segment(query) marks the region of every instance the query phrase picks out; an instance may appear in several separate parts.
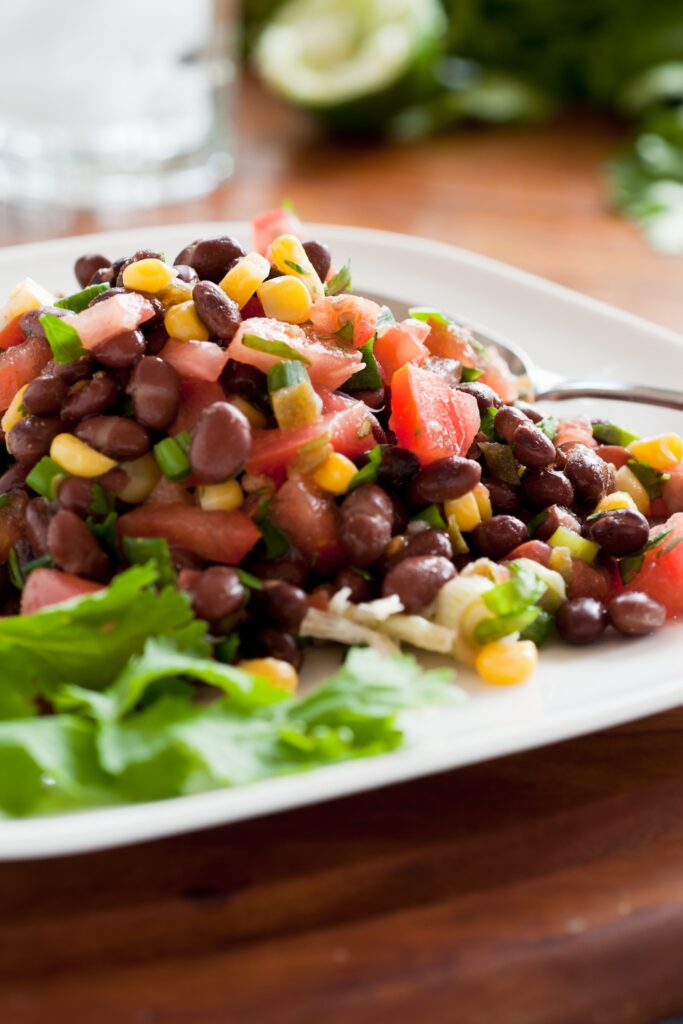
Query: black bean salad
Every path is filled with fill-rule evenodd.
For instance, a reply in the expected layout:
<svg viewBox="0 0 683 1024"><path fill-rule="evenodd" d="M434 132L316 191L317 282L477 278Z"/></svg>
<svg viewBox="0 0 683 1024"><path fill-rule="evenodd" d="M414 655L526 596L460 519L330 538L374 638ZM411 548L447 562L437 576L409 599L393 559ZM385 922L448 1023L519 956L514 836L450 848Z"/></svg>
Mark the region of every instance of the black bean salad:
<svg viewBox="0 0 683 1024"><path fill-rule="evenodd" d="M331 641L354 649L332 687L360 686L402 670L411 683L389 709L408 703L410 685L426 700L440 681L400 653L401 645L450 655L494 686L523 682L534 670L541 646L554 634L571 645L594 643L609 629L627 638L649 634L683 611L683 440L675 432L643 439L607 419L546 417L528 401L500 355L436 309L416 308L399 323L389 309L351 292L350 267L334 267L330 251L285 208L256 216L251 251L230 236L196 239L171 260L147 248L116 259L90 252L75 262L78 291L60 299L29 278L12 290L1 317L0 401L4 467L0 481L0 660L14 676L0 691L0 751L28 748L6 727L36 714L36 729L65 728L71 744L93 729L100 795L117 768L136 796L167 795L234 780L211 772L193 747L179 784L168 783L200 710L215 717L220 693L241 713L238 690L263 728L265 709L278 705L277 744L292 743L282 765L269 747L270 774L289 769L313 749L312 763L390 748L399 732L364 745L346 723L338 735L322 717L302 728L308 698L293 699L309 646ZM143 728L163 710L170 715L168 767L141 767L121 733ZM26 807L42 807L45 795L38 783ZM55 778L56 768L38 762L38 776ZM77 784L59 798L78 803ZM129 778L148 780L136 791Z"/></svg>

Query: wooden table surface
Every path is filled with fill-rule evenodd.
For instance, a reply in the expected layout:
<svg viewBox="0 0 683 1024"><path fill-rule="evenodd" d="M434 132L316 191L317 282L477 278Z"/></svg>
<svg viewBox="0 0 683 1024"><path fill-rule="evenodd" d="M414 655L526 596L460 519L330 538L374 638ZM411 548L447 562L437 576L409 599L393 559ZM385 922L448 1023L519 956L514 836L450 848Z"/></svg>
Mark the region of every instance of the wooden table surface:
<svg viewBox="0 0 683 1024"><path fill-rule="evenodd" d="M100 854L0 867L0 1022L10 1024L407 1024L422 1020L436 1024L648 1024L683 1013L683 712L677 711L571 742L308 809L166 841ZM576 119L548 130L471 131L403 147L315 146L307 126L248 89L244 108L237 178L209 199L126 217L133 224L242 217L287 195L309 219L373 225L444 239L511 262L679 329L683 326L682 261L652 252L629 225L606 211L599 174L619 138L613 125ZM2 243L120 224L115 218L29 221L6 213L0 229Z"/></svg>

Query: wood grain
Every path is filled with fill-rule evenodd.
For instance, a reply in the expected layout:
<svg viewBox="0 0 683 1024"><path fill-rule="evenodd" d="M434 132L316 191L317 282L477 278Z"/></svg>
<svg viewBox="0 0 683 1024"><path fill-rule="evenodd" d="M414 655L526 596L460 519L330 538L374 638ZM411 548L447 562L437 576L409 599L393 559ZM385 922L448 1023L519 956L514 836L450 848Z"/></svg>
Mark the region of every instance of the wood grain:
<svg viewBox="0 0 683 1024"><path fill-rule="evenodd" d="M4 1024L324 1024L442 1024L649 1024L683 1010L683 712L676 711L591 737L376 792L256 821L107 853L0 867L0 1021ZM652 252L629 225L606 211L598 172L618 139L610 124L580 121L541 131L468 132L403 147L318 146L304 123L246 87L239 175L215 196L179 207L138 213L126 222L144 224L242 216L289 195L307 218L374 225L446 239L515 263L674 327L681 327L681 261ZM4 212L2 241L117 225L114 218L36 221Z"/></svg>

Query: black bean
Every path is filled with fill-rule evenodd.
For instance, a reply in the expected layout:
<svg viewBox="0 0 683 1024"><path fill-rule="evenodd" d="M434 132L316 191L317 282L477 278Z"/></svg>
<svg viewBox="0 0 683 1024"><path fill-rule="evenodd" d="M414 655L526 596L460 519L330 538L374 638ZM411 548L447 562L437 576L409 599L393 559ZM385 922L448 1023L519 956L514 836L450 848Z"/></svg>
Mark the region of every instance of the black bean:
<svg viewBox="0 0 683 1024"><path fill-rule="evenodd" d="M603 633L607 623L607 614L604 605L593 597L580 597L566 601L559 609L556 616L556 625L558 633L566 642L576 645L590 644L596 641Z"/></svg>
<svg viewBox="0 0 683 1024"><path fill-rule="evenodd" d="M138 262L144 259L162 259L162 254L156 250L150 249L140 249L122 261L118 268L118 272L115 283L117 287L125 287L123 279L123 274L126 268L133 263Z"/></svg>
<svg viewBox="0 0 683 1024"><path fill-rule="evenodd" d="M97 362L108 368L117 369L126 368L132 366L145 354L146 344L145 338L140 330L130 330L122 333L104 342L97 348L96 357Z"/></svg>
<svg viewBox="0 0 683 1024"><path fill-rule="evenodd" d="M105 268L111 267L111 260L100 253L88 253L79 257L74 264L74 273L80 287L83 289L88 285L96 271Z"/></svg>
<svg viewBox="0 0 683 1024"><path fill-rule="evenodd" d="M142 330L145 338L146 352L149 355L158 355L161 351L169 339L169 336L163 323L159 323L154 325L151 329L146 330L147 324L142 324Z"/></svg>
<svg viewBox="0 0 683 1024"><path fill-rule="evenodd" d="M197 282L193 288L192 295L198 315L210 334L224 342L228 342L233 338L241 323L240 309L237 303L233 300L215 283L206 280Z"/></svg>
<svg viewBox="0 0 683 1024"><path fill-rule="evenodd" d="M572 485L564 473L558 470L546 468L533 468L526 471L521 480L521 490L526 500L536 508L544 508L552 505L571 506L575 494Z"/></svg>
<svg viewBox="0 0 683 1024"><path fill-rule="evenodd" d="M518 461L523 465L530 468L535 467L542 467L550 465L554 462L556 454L555 447L551 440L531 422L520 424L514 432L513 447L513 452Z"/></svg>
<svg viewBox="0 0 683 1024"><path fill-rule="evenodd" d="M198 281L198 275L195 269L188 265L180 264L176 264L175 267L178 275L178 279L184 282L192 285Z"/></svg>
<svg viewBox="0 0 683 1024"><path fill-rule="evenodd" d="M418 524L427 528L415 533L406 533L403 547L394 554L384 560L387 570L391 568L404 558L422 555L440 556L450 560L453 556L452 544L446 532L430 528L425 522L415 521L411 526Z"/></svg>
<svg viewBox="0 0 683 1024"><path fill-rule="evenodd" d="M381 411L385 403L385 388L379 388L374 390L353 391L353 397L362 402L369 408L375 411Z"/></svg>
<svg viewBox="0 0 683 1024"><path fill-rule="evenodd" d="M93 357L86 355L71 363L59 365L52 361L48 362L41 372L41 376L48 377L46 376L55 377L66 381L68 385L72 385L82 380L86 380L92 375L95 370L95 363Z"/></svg>
<svg viewBox="0 0 683 1024"><path fill-rule="evenodd" d="M347 568L340 571L335 578L334 585L334 590L337 591L346 588L350 590L349 600L354 603L360 603L372 600L374 596L374 590L371 581L362 576L358 572L351 568Z"/></svg>
<svg viewBox="0 0 683 1024"><path fill-rule="evenodd" d="M251 448L251 426L242 412L234 406L226 402L216 402L204 410L193 430L189 452L189 458L193 473L198 482L211 484L228 480L241 470Z"/></svg>
<svg viewBox="0 0 683 1024"><path fill-rule="evenodd" d="M340 542L354 565L361 568L369 566L382 555L391 537L393 522L393 506L387 494L378 486L370 484L361 486L351 493L342 503L341 512Z"/></svg>
<svg viewBox="0 0 683 1024"><path fill-rule="evenodd" d="M490 407L499 408L502 406L502 399L493 389L486 385L477 381L457 384L456 390L461 391L474 397L477 402L480 414L484 415Z"/></svg>
<svg viewBox="0 0 683 1024"><path fill-rule="evenodd" d="M510 553L514 548L528 539L528 530L526 526L521 520L509 515L496 515L484 521L477 526L472 535L478 551L484 556L494 560L500 560Z"/></svg>
<svg viewBox="0 0 683 1024"><path fill-rule="evenodd" d="M97 372L93 378L71 391L63 404L61 414L63 420L70 423L74 423L88 417L98 415L111 407L118 399L120 392L118 385L111 377L103 372Z"/></svg>
<svg viewBox="0 0 683 1024"><path fill-rule="evenodd" d="M654 632L662 626L666 619L666 609L647 594L635 591L618 594L612 598L607 607L609 620L614 628L624 636L643 636Z"/></svg>
<svg viewBox="0 0 683 1024"><path fill-rule="evenodd" d="M87 283L87 286L102 284L111 284L111 283L115 276L115 271L113 266L99 268L94 273Z"/></svg>
<svg viewBox="0 0 683 1024"><path fill-rule="evenodd" d="M176 258L175 263L189 265L196 271L200 279L219 283L228 271L238 259L245 255L245 251L236 239L229 236L220 236L212 239L200 239L184 249Z"/></svg>
<svg viewBox="0 0 683 1024"><path fill-rule="evenodd" d="M572 484L576 495L579 500L593 504L597 503L607 492L610 479L610 471L608 466L592 449L577 443L568 454L564 469L565 474Z"/></svg>
<svg viewBox="0 0 683 1024"><path fill-rule="evenodd" d="M543 541L547 541L555 532L560 526L578 534L581 534L581 523L571 511L559 505L550 505L547 510L544 518L535 529L533 534L535 539Z"/></svg>
<svg viewBox="0 0 683 1024"><path fill-rule="evenodd" d="M236 570L229 567L213 566L201 572L192 585L191 590L192 607L198 617L212 623L217 623L241 610L246 597L245 589Z"/></svg>
<svg viewBox="0 0 683 1024"><path fill-rule="evenodd" d="M502 481L494 479L485 481L494 514L516 514L520 506L518 489Z"/></svg>
<svg viewBox="0 0 683 1024"><path fill-rule="evenodd" d="M136 365L131 375L127 390L132 399L136 419L144 426L152 430L161 431L167 428L175 418L180 404L181 390L180 378L176 370L164 360L156 356L144 356Z"/></svg>
<svg viewBox="0 0 683 1024"><path fill-rule="evenodd" d="M109 560L88 527L78 515L63 508L55 514L49 524L47 535L48 550L55 564L64 571L99 581L105 580L109 572Z"/></svg>
<svg viewBox="0 0 683 1024"><path fill-rule="evenodd" d="M0 494L6 493L22 486L30 470L30 465L15 464L9 467L0 477Z"/></svg>
<svg viewBox="0 0 683 1024"><path fill-rule="evenodd" d="M290 633L273 627L259 627L261 628L248 630L242 635L243 642L242 646L245 654L250 657L271 657L288 662L298 669L302 660L302 653Z"/></svg>
<svg viewBox="0 0 683 1024"><path fill-rule="evenodd" d="M388 491L402 491L415 476L420 472L421 466L419 460L413 453L406 449L398 446L384 445L381 449L381 461L377 470L377 484Z"/></svg>
<svg viewBox="0 0 683 1024"><path fill-rule="evenodd" d="M496 434L502 438L507 444L512 444L517 430L519 426L529 422L528 417L521 409L506 405L501 408L497 414L494 421L494 427Z"/></svg>
<svg viewBox="0 0 683 1024"><path fill-rule="evenodd" d="M308 561L300 551L292 547L287 554L275 559L255 558L250 559L247 567L250 572L262 580L280 580L302 588L306 586L310 573Z"/></svg>
<svg viewBox="0 0 683 1024"><path fill-rule="evenodd" d="M636 510L628 509L614 509L601 514L598 518L589 522L586 529L587 535L590 539L599 545L605 554L618 558L633 554L647 543L649 536L649 523L646 517Z"/></svg>
<svg viewBox="0 0 683 1024"><path fill-rule="evenodd" d="M18 462L30 465L36 462L49 452L52 441L62 428L59 420L55 418L47 418L32 416L28 416L21 419L6 435L6 445L9 452Z"/></svg>
<svg viewBox="0 0 683 1024"><path fill-rule="evenodd" d="M522 400L517 400L514 404L516 408L523 412L533 423L540 423L544 418L543 414L536 408L527 402Z"/></svg>
<svg viewBox="0 0 683 1024"><path fill-rule="evenodd" d="M408 489L409 500L416 507L442 502L460 497L471 490L481 480L481 467L479 462L458 456L449 456L434 461L424 467L420 471L410 482Z"/></svg>
<svg viewBox="0 0 683 1024"><path fill-rule="evenodd" d="M410 614L418 612L432 602L443 585L455 575L455 569L451 561L441 556L420 555L403 559L389 571L382 584L382 597L397 595L401 601L406 612Z"/></svg>
<svg viewBox="0 0 683 1024"><path fill-rule="evenodd" d="M23 396L22 403L31 415L42 416L53 416L58 414L65 399L68 391L68 382L62 378L46 376L39 376L30 382Z"/></svg>
<svg viewBox="0 0 683 1024"><path fill-rule="evenodd" d="M263 614L270 623L290 631L297 631L308 607L308 599L305 591L299 587L283 581L269 580L264 583L263 590L255 594L259 614ZM361 577L355 577L363 582Z"/></svg>
<svg viewBox="0 0 683 1024"><path fill-rule="evenodd" d="M115 295L120 294L127 294L127 289L123 287L115 286L97 294L89 301L89 307L91 307L102 302L106 301Z"/></svg>
<svg viewBox="0 0 683 1024"><path fill-rule="evenodd" d="M132 461L141 457L149 451L151 443L147 430L132 419L119 416L96 416L81 421L76 427L74 432L78 438L105 455L117 461Z"/></svg>
<svg viewBox="0 0 683 1024"><path fill-rule="evenodd" d="M47 537L49 524L53 514L53 509L45 497L37 497L29 501L25 515L25 525L26 535L31 545L35 557L39 557L45 554L48 549Z"/></svg>
<svg viewBox="0 0 683 1024"><path fill-rule="evenodd" d="M46 337L44 328L40 321L41 316L48 314L62 318L66 316L68 312L67 310L53 306L42 306L28 311L22 316L19 324L22 332L27 338L32 337Z"/></svg>
<svg viewBox="0 0 683 1024"><path fill-rule="evenodd" d="M81 518L86 519L92 512L94 482L90 480L72 476L68 476L61 482L57 495L58 504L63 508L75 513Z"/></svg>
<svg viewBox="0 0 683 1024"><path fill-rule="evenodd" d="M266 374L255 367L229 358L220 379L221 384L227 395L236 395L242 397L262 410L269 410L270 406Z"/></svg>
<svg viewBox="0 0 683 1024"><path fill-rule="evenodd" d="M324 282L326 279L331 267L331 253L328 247L322 242L315 240L303 241L303 247L313 267L321 281Z"/></svg>

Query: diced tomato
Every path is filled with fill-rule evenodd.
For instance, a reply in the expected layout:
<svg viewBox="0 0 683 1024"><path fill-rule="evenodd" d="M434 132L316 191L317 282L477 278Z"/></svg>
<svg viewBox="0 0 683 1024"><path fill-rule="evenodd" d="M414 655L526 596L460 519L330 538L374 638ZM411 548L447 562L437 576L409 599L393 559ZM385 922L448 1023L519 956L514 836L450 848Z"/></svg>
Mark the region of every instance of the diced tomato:
<svg viewBox="0 0 683 1024"><path fill-rule="evenodd" d="M87 308L80 313L63 318L76 329L84 347L92 351L106 341L122 333L135 329L155 315L154 307L145 297L136 292L128 292L114 294L109 298Z"/></svg>
<svg viewBox="0 0 683 1024"><path fill-rule="evenodd" d="M415 319L407 319L390 327L376 340L373 351L380 368L381 374L385 384L389 384L395 371L406 363L423 364L430 354L425 341L431 330L428 324Z"/></svg>
<svg viewBox="0 0 683 1024"><path fill-rule="evenodd" d="M242 308L241 313L243 319L255 318L261 318L265 317L265 312L262 304L259 298L255 295L253 295Z"/></svg>
<svg viewBox="0 0 683 1024"><path fill-rule="evenodd" d="M567 589L567 598L572 599L582 597L593 597L604 602L610 597L613 587L613 580L609 569L601 566L591 565L580 559L572 558L572 577Z"/></svg>
<svg viewBox="0 0 683 1024"><path fill-rule="evenodd" d="M486 359L484 363L480 363L484 371L480 379L485 384L492 388L505 402L512 402L519 397L519 382L510 369L508 365L494 346L489 346L486 350Z"/></svg>
<svg viewBox="0 0 683 1024"><path fill-rule="evenodd" d="M559 421L557 430L556 445L575 443L580 443L590 447L597 447L597 441L593 438L592 425L590 419L587 415L581 414Z"/></svg>
<svg viewBox="0 0 683 1024"><path fill-rule="evenodd" d="M329 557L337 548L339 528L339 511L332 496L309 482L301 479L290 479L285 482L276 494L271 509L271 517L274 524L286 534L292 544L314 561L324 557L328 569Z"/></svg>
<svg viewBox="0 0 683 1024"><path fill-rule="evenodd" d="M26 339L26 337L21 329L20 325L23 314L19 314L10 320L0 331L0 349L7 349L23 343Z"/></svg>
<svg viewBox="0 0 683 1024"><path fill-rule="evenodd" d="M217 381L230 358L227 351L214 342L193 340L182 342L169 338L159 355L175 368L181 377L207 382L213 382Z"/></svg>
<svg viewBox="0 0 683 1024"><path fill-rule="evenodd" d="M170 544L192 551L208 561L234 565L239 563L260 539L260 532L252 520L241 511L206 511L198 507L177 503L173 504L147 504L134 509L121 517L117 524L122 535L145 537L164 537Z"/></svg>
<svg viewBox="0 0 683 1024"><path fill-rule="evenodd" d="M632 456L630 452L625 448L618 445L598 445L595 453L605 461L613 465L618 469L624 466Z"/></svg>
<svg viewBox="0 0 683 1024"><path fill-rule="evenodd" d="M177 504L194 505L193 497L184 485L170 480L162 475L146 500L146 504Z"/></svg>
<svg viewBox="0 0 683 1024"><path fill-rule="evenodd" d="M21 613L27 615L39 611L43 608L102 590L103 586L75 575L46 568L38 568L29 574L22 593L21 604Z"/></svg>
<svg viewBox="0 0 683 1024"><path fill-rule="evenodd" d="M544 566L548 566L551 558L552 548L547 543L537 540L529 540L519 545L515 548L505 557L505 561L509 561L521 558L526 558L535 561Z"/></svg>
<svg viewBox="0 0 683 1024"><path fill-rule="evenodd" d="M4 564L8 559L11 549L25 534L25 514L28 501L26 493L22 491L10 494L8 503L0 509L0 564Z"/></svg>
<svg viewBox="0 0 683 1024"><path fill-rule="evenodd" d="M662 495L668 514L683 512L683 465L680 465L671 470L670 479L664 484Z"/></svg>
<svg viewBox="0 0 683 1024"><path fill-rule="evenodd" d="M269 318L253 318L243 321L227 350L229 357L267 372L272 366L281 361L284 357L247 347L243 342L244 335L253 335L266 341L283 343L303 356L308 362L307 368L312 384L335 390L353 375L362 366L362 356L359 352L347 350L333 343L322 342L315 337L309 338L300 327L283 323Z"/></svg>
<svg viewBox="0 0 683 1024"><path fill-rule="evenodd" d="M374 336L381 307L374 301L359 296L342 294L335 296L327 296L316 300L311 309L311 321L316 332L323 336L336 334L350 323L353 329L352 342L355 348L359 348L365 344Z"/></svg>
<svg viewBox="0 0 683 1024"><path fill-rule="evenodd" d="M373 447L375 443L372 431L372 419L366 406L360 402L355 402L342 410L324 415L317 423L295 428L258 430L253 431L251 452L246 467L248 472L275 475L281 474L303 446L326 433L335 451L352 458Z"/></svg>
<svg viewBox="0 0 683 1024"><path fill-rule="evenodd" d="M173 436L183 431L192 431L204 409L215 402L225 401L225 393L219 382L186 379L182 381L181 398L178 414L168 433Z"/></svg>
<svg viewBox="0 0 683 1024"><path fill-rule="evenodd" d="M480 417L476 401L471 395L454 390L439 375L407 363L393 375L391 385L392 412L390 422L400 445L414 452L424 465L440 458L467 453L480 426Z"/></svg>
<svg viewBox="0 0 683 1024"><path fill-rule="evenodd" d="M481 354L476 351L472 342L472 335L470 331L453 323L445 324L433 319L426 321L431 329L426 341L427 347L432 355L457 360L465 366L476 367L481 361Z"/></svg>
<svg viewBox="0 0 683 1024"><path fill-rule="evenodd" d="M663 535L663 540L645 553L642 567L629 582L625 589L629 591L642 591L664 606L670 618L683 614L683 511L672 515L665 524L654 527L651 531L651 539Z"/></svg>
<svg viewBox="0 0 683 1024"><path fill-rule="evenodd" d="M251 220L254 250L265 256L271 243L277 238L284 234L294 235L300 239L305 237L302 223L293 211L284 206L264 211Z"/></svg>
<svg viewBox="0 0 683 1024"><path fill-rule="evenodd" d="M7 409L17 391L36 377L51 359L51 351L47 342L39 337L34 337L27 340L22 344L13 347L0 354L0 412Z"/></svg>

